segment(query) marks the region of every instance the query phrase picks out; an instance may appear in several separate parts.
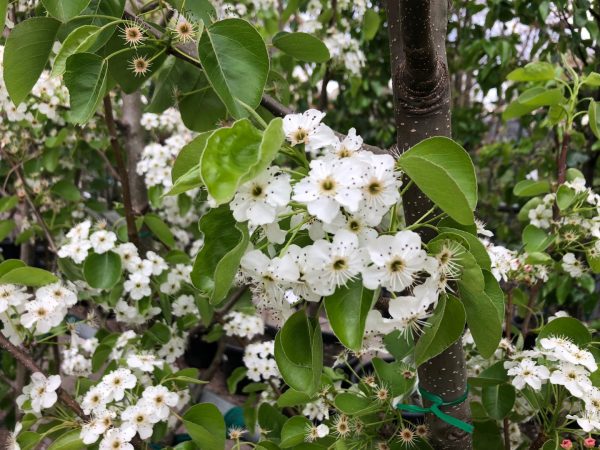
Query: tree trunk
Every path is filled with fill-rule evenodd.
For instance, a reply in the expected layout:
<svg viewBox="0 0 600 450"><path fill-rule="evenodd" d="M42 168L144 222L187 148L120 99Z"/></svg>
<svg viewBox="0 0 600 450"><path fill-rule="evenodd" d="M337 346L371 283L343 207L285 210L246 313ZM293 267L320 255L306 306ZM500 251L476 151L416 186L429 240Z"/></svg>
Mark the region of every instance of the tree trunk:
<svg viewBox="0 0 600 450"><path fill-rule="evenodd" d="M387 10L394 98L394 109L398 151L402 153L422 140L434 136L451 136L450 95L450 85L445 48L448 0L387 0L386 5ZM465 392L467 379L465 357L460 339L443 353L427 362L418 368L420 386L448 401L458 398ZM466 450L472 448L471 435L442 421L430 414L426 419L430 430L430 443L437 449ZM403 195L403 204L407 225L412 224L433 206L432 202L414 185ZM441 408L447 413L465 421L470 421L470 411L468 401L455 406ZM427 228L420 234L425 242L433 237L432 230Z"/></svg>

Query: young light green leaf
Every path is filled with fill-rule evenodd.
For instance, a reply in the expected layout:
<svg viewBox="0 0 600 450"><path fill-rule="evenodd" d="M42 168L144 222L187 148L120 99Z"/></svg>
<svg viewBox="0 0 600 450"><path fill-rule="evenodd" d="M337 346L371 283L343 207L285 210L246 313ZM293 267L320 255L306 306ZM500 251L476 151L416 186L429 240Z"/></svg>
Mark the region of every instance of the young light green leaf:
<svg viewBox="0 0 600 450"><path fill-rule="evenodd" d="M451 139L444 137L433 137L422 141L403 154L398 161L399 166L431 200L456 221L462 224L472 224L474 220L473 211L477 202L477 183L473 164L467 152L459 145Z"/></svg>
<svg viewBox="0 0 600 450"><path fill-rule="evenodd" d="M248 116L249 112L237 102L237 99L255 109L260 103L269 72L269 59L265 43L257 30L250 23L241 19L233 18L219 21L212 24L206 28L199 41L198 51L200 60L208 80L233 117L240 118Z"/></svg>
<svg viewBox="0 0 600 450"><path fill-rule="evenodd" d="M549 89L537 86L526 90L518 97L517 101L521 104L531 107L537 108L543 106L547 106L559 104L564 98L561 88Z"/></svg>
<svg viewBox="0 0 600 450"><path fill-rule="evenodd" d="M326 45L319 39L307 33L299 32L280 32L274 36L272 41L274 46L285 53L301 61L321 63L328 61L330 58L330 54Z"/></svg>
<svg viewBox="0 0 600 450"><path fill-rule="evenodd" d="M373 299L373 292L365 289L360 281L356 280L343 287L338 288L333 295L326 297L324 301L325 307L330 324L334 333L338 338L347 348L357 351L361 349L365 328L367 316L370 310Z"/></svg>
<svg viewBox="0 0 600 450"><path fill-rule="evenodd" d="M3 61L5 85L11 99L15 105L20 104L29 94L45 67L60 25L59 21L49 17L34 17L17 24L11 31L6 41Z"/></svg>
<svg viewBox="0 0 600 450"><path fill-rule="evenodd" d="M173 183L174 183L191 169L199 165L202 154L206 146L208 138L212 135L212 132L206 132L200 134L182 148L177 156L173 165L171 174Z"/></svg>
<svg viewBox="0 0 600 450"><path fill-rule="evenodd" d="M507 75L507 79L511 81L546 81L553 80L556 75L556 67L549 63L545 62L532 62L521 68L517 68Z"/></svg>
<svg viewBox="0 0 600 450"><path fill-rule="evenodd" d="M66 69L66 62L69 56L76 53L88 51L94 41L88 38L97 33L100 27L93 25L84 25L74 30L65 38L57 55L54 60L52 70L52 75L55 76L62 75Z"/></svg>
<svg viewBox="0 0 600 450"><path fill-rule="evenodd" d="M79 450L85 447L80 437L81 431L79 428L72 430L70 430L56 438L48 448L48 450Z"/></svg>
<svg viewBox="0 0 600 450"><path fill-rule="evenodd" d="M554 236L539 228L529 223L524 229L522 235L522 240L525 245L525 249L528 253L541 252L545 250L552 242L554 238Z"/></svg>
<svg viewBox="0 0 600 450"><path fill-rule="evenodd" d="M77 124L83 124L89 121L96 111L105 93L107 82L107 63L99 55L88 53L79 53L71 55L67 60L64 78L65 84L69 90L70 98L71 113L70 117L73 122Z"/></svg>
<svg viewBox="0 0 600 450"><path fill-rule="evenodd" d="M592 99L589 104L588 110L589 122L589 126L596 138L600 139L600 104Z"/></svg>
<svg viewBox="0 0 600 450"><path fill-rule="evenodd" d="M582 81L583 84L593 87L600 87L600 74L596 72L591 72L591 73L584 77Z"/></svg>
<svg viewBox="0 0 600 450"><path fill-rule="evenodd" d="M556 201L558 206L560 210L565 210L570 207L577 196L577 193L571 188L563 184L558 187Z"/></svg>
<svg viewBox="0 0 600 450"><path fill-rule="evenodd" d="M522 197L530 197L537 196L541 194L550 192L550 184L548 180L522 180L515 185L513 189L513 193L517 196Z"/></svg>
<svg viewBox="0 0 600 450"><path fill-rule="evenodd" d="M377 33L380 26L381 20L379 13L373 9L368 9L365 13L363 20L363 36L365 40L369 41L373 39Z"/></svg>
<svg viewBox="0 0 600 450"><path fill-rule="evenodd" d="M84 261L83 270L83 274L86 281L91 287L98 289L109 289L115 286L121 276L121 259L119 255L111 251L100 254L90 253Z"/></svg>
<svg viewBox="0 0 600 450"><path fill-rule="evenodd" d="M16 267L6 273L0 277L0 284L12 284L35 287L53 283L58 281L57 277L51 273L45 270L33 267Z"/></svg>

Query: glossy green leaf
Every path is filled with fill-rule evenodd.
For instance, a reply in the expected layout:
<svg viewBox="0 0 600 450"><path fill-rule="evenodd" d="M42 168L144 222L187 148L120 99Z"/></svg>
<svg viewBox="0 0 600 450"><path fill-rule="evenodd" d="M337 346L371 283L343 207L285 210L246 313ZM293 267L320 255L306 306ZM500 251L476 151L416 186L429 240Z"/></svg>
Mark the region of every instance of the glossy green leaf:
<svg viewBox="0 0 600 450"><path fill-rule="evenodd" d="M200 403L189 408L183 416L183 424L187 432L195 443L202 449L211 450L223 450L225 447L226 429L223 417L215 405L208 403Z"/></svg>
<svg viewBox="0 0 600 450"><path fill-rule="evenodd" d="M0 277L0 284L12 284L36 287L57 282L58 278L51 273L45 270L33 267L16 267L6 273Z"/></svg>
<svg viewBox="0 0 600 450"><path fill-rule="evenodd" d="M109 359L109 355L110 355L113 349L113 345L104 344L100 344L93 353L92 358L92 372L94 373L98 371Z"/></svg>
<svg viewBox="0 0 600 450"><path fill-rule="evenodd" d="M305 417L303 416L293 416L286 421L281 430L281 437L280 448L288 448L293 447L304 442L307 432L308 427L313 424Z"/></svg>
<svg viewBox="0 0 600 450"><path fill-rule="evenodd" d="M380 358L373 358L372 362L376 373L383 386L390 389L393 397L404 395L412 389L416 381L416 377L406 378L404 374L407 371L412 371L411 367L399 361L391 362L387 362Z"/></svg>
<svg viewBox="0 0 600 450"><path fill-rule="evenodd" d="M476 377L469 378L469 384L472 386L491 386L506 383L508 380L507 370L504 367L504 361L499 361L487 368Z"/></svg>
<svg viewBox="0 0 600 450"><path fill-rule="evenodd" d="M250 113L236 100L239 100L252 108L256 108L260 103L268 75L270 63L265 43L257 30L250 23L241 19L233 18L219 21L212 24L206 28L199 41L198 52L201 63L209 82L224 104L231 115L236 118L246 117Z"/></svg>
<svg viewBox="0 0 600 450"><path fill-rule="evenodd" d="M226 107L208 81L203 73L200 73L194 86L187 92L182 93L178 98L178 104L182 119L186 127L194 131L203 132L213 130L219 126L219 123L227 117L227 111ZM197 113L200 107L202 110L202 114Z"/></svg>
<svg viewBox="0 0 600 450"><path fill-rule="evenodd" d="M88 51L92 46L94 42L90 37L95 35L100 29L100 27L93 25L84 25L72 31L64 40L59 51L54 60L52 68L52 75L55 76L62 75L66 69L66 62L68 57L76 53Z"/></svg>
<svg viewBox="0 0 600 450"><path fill-rule="evenodd" d="M277 406L281 408L291 406L303 405L312 401L312 397L306 393L297 391L291 388L282 393L277 400Z"/></svg>
<svg viewBox="0 0 600 450"><path fill-rule="evenodd" d="M345 392L337 395L334 400L335 407L343 413L350 416L360 416L372 412L378 408L378 407L374 400L357 394L355 393Z"/></svg>
<svg viewBox="0 0 600 450"><path fill-rule="evenodd" d="M511 120L525 115L531 112L537 108L533 106L524 105L516 101L509 103L505 109L502 114L502 119L505 121Z"/></svg>
<svg viewBox="0 0 600 450"><path fill-rule="evenodd" d="M325 298L324 303L328 318L333 331L343 345L350 349L357 351L361 349L365 328L367 316L373 302L373 292L364 288L360 280L356 280L345 286L340 287L330 296Z"/></svg>
<svg viewBox="0 0 600 450"><path fill-rule="evenodd" d="M596 138L600 139L600 104L592 99L589 104L588 110L589 122L589 126Z"/></svg>
<svg viewBox="0 0 600 450"><path fill-rule="evenodd" d="M565 210L571 206L576 198L577 194L574 190L563 184L558 187L556 198L556 202L560 210Z"/></svg>
<svg viewBox="0 0 600 450"><path fill-rule="evenodd" d="M398 160L398 165L432 201L457 222L468 225L474 222L473 211L477 203L477 183L473 164L467 152L459 145L451 139L444 137L433 137L422 141L403 154Z"/></svg>
<svg viewBox="0 0 600 450"><path fill-rule="evenodd" d="M0 30L4 30L8 3L8 0L0 0Z"/></svg>
<svg viewBox="0 0 600 450"><path fill-rule="evenodd" d="M509 414L514 404L516 396L515 388L510 384L505 383L488 386L484 386L482 389L482 403L486 411L490 417L497 420L501 420Z"/></svg>
<svg viewBox="0 0 600 450"><path fill-rule="evenodd" d="M560 317L548 322L541 330L537 338L539 340L546 337L565 337L571 339L576 344L580 346L585 346L591 342L591 334L585 325L575 318L569 317Z"/></svg>
<svg viewBox="0 0 600 450"><path fill-rule="evenodd" d="M16 224L14 220L10 219L6 219L4 220L0 220L0 242L1 242L13 231L16 226Z"/></svg>
<svg viewBox="0 0 600 450"><path fill-rule="evenodd" d="M144 217L144 223L156 237L168 247L171 248L176 245L175 238L170 228L158 215L154 214L146 214Z"/></svg>
<svg viewBox="0 0 600 450"><path fill-rule="evenodd" d="M195 287L209 294L211 303L216 304L224 299L231 287L241 259L246 249L249 238L247 229L245 225L236 223L227 204L216 209L212 209L200 219L199 227L204 237L204 245L196 257L191 276L191 280Z"/></svg>
<svg viewBox="0 0 600 450"><path fill-rule="evenodd" d="M487 420L485 421L475 421L474 424L475 427L473 435L473 449L498 450L505 450L504 442L502 437L500 428L495 420Z"/></svg>
<svg viewBox="0 0 600 450"><path fill-rule="evenodd" d="M189 171L199 165L202 154L206 146L207 140L212 134L212 132L206 132L200 134L182 148L177 156L172 168L171 174L173 183L174 183Z"/></svg>
<svg viewBox="0 0 600 450"><path fill-rule="evenodd" d="M470 252L474 257L478 265L483 269L491 270L491 261L486 248L477 236L469 232L460 229L445 227L438 225L439 230L441 233L448 232L459 235L461 237L468 243Z"/></svg>
<svg viewBox="0 0 600 450"><path fill-rule="evenodd" d="M299 32L281 32L274 36L272 42L274 46L289 55L301 61L321 63L328 61L330 58L330 54L326 45L319 39L307 33Z"/></svg>
<svg viewBox="0 0 600 450"><path fill-rule="evenodd" d="M215 9L210 0L168 0L174 7L184 14L190 20L197 22L201 20L206 24L210 24L213 18L217 16Z"/></svg>
<svg viewBox="0 0 600 450"><path fill-rule="evenodd" d="M3 196L0 200L0 213L6 212L12 210L19 202L19 198L15 195L11 195L13 196Z"/></svg>
<svg viewBox="0 0 600 450"><path fill-rule="evenodd" d="M3 74L6 88L12 101L16 105L20 104L29 94L45 67L61 22L49 17L33 17L18 24L12 29L6 41L3 60L4 73Z"/></svg>
<svg viewBox="0 0 600 450"><path fill-rule="evenodd" d="M513 189L513 193L517 196L522 197L531 197L536 196L550 192L550 183L546 180L541 180L537 181L533 180L522 180L515 185Z"/></svg>
<svg viewBox="0 0 600 450"><path fill-rule="evenodd" d="M532 62L521 68L517 68L507 75L507 79L511 81L546 81L553 80L556 75L556 68L551 64L544 62Z"/></svg>
<svg viewBox="0 0 600 450"><path fill-rule="evenodd" d="M465 289L461 286L460 290L461 298L466 314L466 320L476 345L478 351L484 358L488 358L492 356L496 350L502 337L502 321L498 316L496 307L494 303L484 291L475 292Z"/></svg>
<svg viewBox="0 0 600 450"><path fill-rule="evenodd" d="M411 334L403 333L399 330L395 330L385 336L383 340L386 350L398 361L403 359L411 353L414 349L414 339Z"/></svg>
<svg viewBox="0 0 600 450"><path fill-rule="evenodd" d="M231 374L227 379L227 385L229 393L233 395L236 392L238 383L243 380L246 376L247 372L247 368L242 366L235 368Z"/></svg>
<svg viewBox="0 0 600 450"><path fill-rule="evenodd" d="M91 0L40 0L50 15L62 22L66 22L78 15L87 7Z"/></svg>
<svg viewBox="0 0 600 450"><path fill-rule="evenodd" d="M101 57L95 54L87 53L77 53L68 57L66 64L66 70L64 74L64 80L70 94L71 120L77 124L83 124L89 121L96 111L105 93L107 82L107 64Z"/></svg>
<svg viewBox="0 0 600 450"><path fill-rule="evenodd" d="M554 240L554 236L539 228L529 223L524 229L522 235L522 239L525 246L525 250L530 253L537 252L541 252L545 250Z"/></svg>
<svg viewBox="0 0 600 450"><path fill-rule="evenodd" d="M83 274L87 283L92 287L98 289L109 289L115 286L121 277L122 268L120 256L112 251L110 251L100 254L90 253L84 261L83 270Z"/></svg>
<svg viewBox="0 0 600 450"><path fill-rule="evenodd" d="M21 267L26 267L26 265L23 261L16 259L8 259L0 263L0 278L12 270Z"/></svg>
<svg viewBox="0 0 600 450"><path fill-rule="evenodd" d="M582 81L583 84L593 87L600 87L600 74L596 72L591 72L591 73L584 77Z"/></svg>
<svg viewBox="0 0 600 450"><path fill-rule="evenodd" d="M317 322L306 317L305 312L301 310L289 317L275 338L275 359L284 380L291 388L311 395L319 389L320 383L323 353L321 332Z"/></svg>
<svg viewBox="0 0 600 450"><path fill-rule="evenodd" d="M453 296L442 296L439 300L432 317L427 321L430 325L425 328L415 347L415 363L418 367L425 362L441 353L461 337L466 320L465 310L461 302Z"/></svg>
<svg viewBox="0 0 600 450"><path fill-rule="evenodd" d="M80 437L81 431L79 428L72 430L68 431L57 438L51 443L47 450L79 450L85 447Z"/></svg>
<svg viewBox="0 0 600 450"><path fill-rule="evenodd" d="M505 312L504 293L498 282L492 273L493 272L483 269L484 281L485 285L484 290L487 295L493 303L496 309L499 320L503 323Z"/></svg>
<svg viewBox="0 0 600 450"><path fill-rule="evenodd" d="M365 40L370 41L375 37L380 26L381 20L379 13L373 9L367 9L363 18L363 36Z"/></svg>
<svg viewBox="0 0 600 450"><path fill-rule="evenodd" d="M81 199L81 195L79 190L74 183L66 179L62 179L57 182L51 187L50 191L68 201L75 202L79 201Z"/></svg>
<svg viewBox="0 0 600 450"><path fill-rule="evenodd" d="M561 103L564 99L563 93L561 88L548 89L543 87L533 87L525 91L518 97L517 101L521 104L531 107L536 107L555 105Z"/></svg>

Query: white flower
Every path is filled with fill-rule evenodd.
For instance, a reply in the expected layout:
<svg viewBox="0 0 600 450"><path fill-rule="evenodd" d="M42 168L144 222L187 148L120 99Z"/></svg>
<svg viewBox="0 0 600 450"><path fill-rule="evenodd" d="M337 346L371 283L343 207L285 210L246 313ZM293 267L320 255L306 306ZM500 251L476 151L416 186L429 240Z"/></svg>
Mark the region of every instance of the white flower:
<svg viewBox="0 0 600 450"><path fill-rule="evenodd" d="M358 237L354 234L345 230L340 230L334 237L332 242L320 239L307 249L307 268L306 279L315 293L325 296L333 294L336 287L344 285L349 281L353 279L363 270L365 261L363 249L359 248Z"/></svg>
<svg viewBox="0 0 600 450"><path fill-rule="evenodd" d="M0 285L0 314L4 313L10 306L17 307L21 305L26 302L29 298L29 296L25 290L25 288L11 284Z"/></svg>
<svg viewBox="0 0 600 450"><path fill-rule="evenodd" d="M36 334L42 334L47 333L51 328L60 324L64 316L63 311L55 300L49 299L44 300L34 300L26 303L25 308L26 312L20 316L20 323L27 329L31 329L35 326Z"/></svg>
<svg viewBox="0 0 600 450"><path fill-rule="evenodd" d="M166 420L169 415L169 407L175 407L178 402L178 397L176 393L169 391L165 386L160 385L158 386L150 386L145 389L142 395L143 398L153 410L156 417L160 420Z"/></svg>
<svg viewBox="0 0 600 450"><path fill-rule="evenodd" d="M115 252L120 255L124 267L127 271L131 272L135 262L139 257L137 248L134 244L130 243L124 243L115 248Z"/></svg>
<svg viewBox="0 0 600 450"><path fill-rule="evenodd" d="M113 420L116 416L116 412L105 409L100 409L95 411L91 420L83 425L80 435L83 443L87 445L95 443L99 438L102 435L112 426Z"/></svg>
<svg viewBox="0 0 600 450"><path fill-rule="evenodd" d="M364 206L370 215L383 216L391 206L397 203L400 198L399 189L401 185L394 172L395 164L394 158L390 155L376 155L371 152L365 151L359 154L360 160L366 163L363 172L363 190Z"/></svg>
<svg viewBox="0 0 600 450"><path fill-rule="evenodd" d="M99 446L99 450L133 450L134 448L130 442L135 434L137 429L130 427L121 427L119 428L113 428L107 431Z"/></svg>
<svg viewBox="0 0 600 450"><path fill-rule="evenodd" d="M134 369L138 369L143 372L153 372L154 368L163 366L164 362L158 359L155 355L147 353L142 353L136 354L132 353L127 356L127 364L130 368Z"/></svg>
<svg viewBox="0 0 600 450"><path fill-rule="evenodd" d="M137 379L136 378L129 369L119 368L102 377L102 384L106 390L107 399L119 401L123 399L126 389L131 389L135 387L137 383Z"/></svg>
<svg viewBox="0 0 600 450"><path fill-rule="evenodd" d="M223 329L228 336L237 336L250 339L264 332L264 323L262 319L255 315L246 314L236 311L232 311L226 315L223 319L225 322Z"/></svg>
<svg viewBox="0 0 600 450"><path fill-rule="evenodd" d="M124 426L133 428L139 435L141 439L146 439L150 438L153 432L153 425L158 422L158 418L153 413L152 405L141 400L137 405L131 406L125 409L121 415L121 417Z"/></svg>
<svg viewBox="0 0 600 450"><path fill-rule="evenodd" d="M569 414L565 417L572 420L576 420L578 425L580 426L583 431L587 433L600 431L600 415L592 411L585 411L579 416Z"/></svg>
<svg viewBox="0 0 600 450"><path fill-rule="evenodd" d="M363 284L369 289L375 289L380 286L388 289L393 292L399 292L412 285L418 273L424 270L431 269L432 260L421 247L421 239L419 235L409 230L399 231L395 236L385 235L381 236L367 244L368 255L373 264L363 270Z"/></svg>
<svg viewBox="0 0 600 450"><path fill-rule="evenodd" d="M324 424L320 424L320 425L316 427L317 436L320 438L324 438L325 437L329 434L329 430L328 426Z"/></svg>
<svg viewBox="0 0 600 450"><path fill-rule="evenodd" d="M74 306L77 302L77 295L72 291L63 286L59 283L56 283L44 286L37 289L35 294L37 300L44 301L48 300L57 302L60 305L67 307Z"/></svg>
<svg viewBox="0 0 600 450"><path fill-rule="evenodd" d="M505 363L505 368L509 368L507 372L509 376L513 376L512 384L518 389L521 390L527 385L537 391L541 389L542 384L549 378L550 373L547 367L541 365L537 365L533 360L525 359L515 364L510 362Z"/></svg>
<svg viewBox="0 0 600 450"><path fill-rule="evenodd" d="M545 205L540 203L536 208L532 208L528 213L528 218L530 219L530 223L538 228L545 229L550 227L550 223L552 219L552 210Z"/></svg>
<svg viewBox="0 0 600 450"><path fill-rule="evenodd" d="M342 140L337 139L332 148L331 153L338 158L343 158L350 157L354 156L358 154L362 147L363 141L362 137L356 134L355 128L351 128L348 132L348 135Z"/></svg>
<svg viewBox="0 0 600 450"><path fill-rule="evenodd" d="M172 307L172 312L174 316L180 317L197 312L197 307L195 303L194 297L190 295L181 295L173 302Z"/></svg>
<svg viewBox="0 0 600 450"><path fill-rule="evenodd" d="M29 395L31 400L31 407L33 411L39 413L43 409L52 407L58 399L56 391L59 387L61 383L61 379L59 375L52 375L47 378L40 372L36 372L31 375L32 382L30 385Z"/></svg>
<svg viewBox="0 0 600 450"><path fill-rule="evenodd" d="M163 258L159 256L159 255L152 251L148 251L146 254L146 259L151 262L152 268L152 275L158 276L164 271L168 269L168 265Z"/></svg>
<svg viewBox="0 0 600 450"><path fill-rule="evenodd" d="M182 338L177 336L173 336L168 343L162 346L158 352L158 356L164 359L168 363L174 363L176 359L180 356L184 354L185 350L185 340Z"/></svg>
<svg viewBox="0 0 600 450"><path fill-rule="evenodd" d="M583 398L592 386L589 376L589 372L582 367L572 364L564 362L560 362L558 370L555 370L550 377L550 382L554 384L564 385L569 392L574 396L578 398Z"/></svg>
<svg viewBox="0 0 600 450"><path fill-rule="evenodd" d="M314 109L310 109L301 114L290 114L284 117L283 122L283 128L287 138L293 146L304 142L306 152L316 153L317 150L335 144L336 137L333 131L327 126L320 123L326 114Z"/></svg>
<svg viewBox="0 0 600 450"><path fill-rule="evenodd" d="M64 245L60 247L57 253L60 258L69 258L73 260L76 264L81 264L85 260L88 255L88 252L92 245L89 240L80 240L78 241L73 241Z"/></svg>
<svg viewBox="0 0 600 450"><path fill-rule="evenodd" d="M287 254L280 257L276 257L271 260L265 254L258 250L252 250L244 255L241 260L241 264L242 270L261 286L266 294L271 298L278 298L283 292L283 286L297 280L299 276L299 270L291 257Z"/></svg>
<svg viewBox="0 0 600 450"><path fill-rule="evenodd" d="M565 181L565 185L572 189L577 193L582 193L586 191L587 190L586 186L586 182L585 178L579 177L578 177L573 180L574 181L566 182Z"/></svg>
<svg viewBox="0 0 600 450"><path fill-rule="evenodd" d="M89 414L94 411L99 411L103 410L110 399L107 390L102 384L98 384L100 385L95 386L88 390L83 399L81 406L85 414Z"/></svg>
<svg viewBox="0 0 600 450"><path fill-rule="evenodd" d="M99 230L90 235L90 242L95 253L101 254L113 249L117 240L116 234L112 232L104 230Z"/></svg>
<svg viewBox="0 0 600 450"><path fill-rule="evenodd" d="M571 277L576 278L581 277L584 272L584 268L582 263L577 259L573 253L566 253L562 259L562 267Z"/></svg>
<svg viewBox="0 0 600 450"><path fill-rule="evenodd" d="M80 223L71 229L65 236L72 241L78 241L83 240L88 238L91 226L91 222L88 220Z"/></svg>
<svg viewBox="0 0 600 450"><path fill-rule="evenodd" d="M138 272L133 272L125 282L123 286L125 291L129 292L130 298L134 300L139 300L143 298L151 295L150 281L149 277L143 274Z"/></svg>
<svg viewBox="0 0 600 450"><path fill-rule="evenodd" d="M338 214L342 206L350 212L356 212L363 197L362 192L362 181L361 177L363 165L359 162L354 161L346 157L345 159L328 161L322 160L311 160L309 174L294 186L293 200L306 204L309 213L326 223L331 223Z"/></svg>
<svg viewBox="0 0 600 450"><path fill-rule="evenodd" d="M230 207L233 213L234 218L239 222L243 222L248 221L251 227L269 224L275 222L278 211L289 202L292 189L290 183L290 175L281 173L277 166L272 166L252 180L242 185L231 202Z"/></svg>

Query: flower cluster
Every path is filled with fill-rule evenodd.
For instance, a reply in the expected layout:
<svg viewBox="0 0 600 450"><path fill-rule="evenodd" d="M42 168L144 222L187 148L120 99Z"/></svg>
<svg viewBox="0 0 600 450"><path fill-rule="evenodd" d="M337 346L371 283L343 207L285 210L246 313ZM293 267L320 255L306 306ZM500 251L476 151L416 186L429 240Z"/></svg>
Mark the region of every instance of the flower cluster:
<svg viewBox="0 0 600 450"><path fill-rule="evenodd" d="M46 409L52 407L57 401L58 397L56 391L61 386L61 377L58 375L52 375L48 377L39 372L36 372L31 375L31 383L23 387L22 394L17 397L16 402L19 407L23 410L31 411L39 415L42 409Z"/></svg>
<svg viewBox="0 0 600 450"><path fill-rule="evenodd" d="M232 311L226 315L223 319L225 322L223 329L228 336L236 336L244 338L251 339L258 335L264 334L264 323L261 317L236 311Z"/></svg>
<svg viewBox="0 0 600 450"><path fill-rule="evenodd" d="M256 382L263 380L265 381L270 380L280 381L280 374L274 358L274 341L264 341L266 342L253 343L246 346L243 357L244 365L248 368L247 377Z"/></svg>

